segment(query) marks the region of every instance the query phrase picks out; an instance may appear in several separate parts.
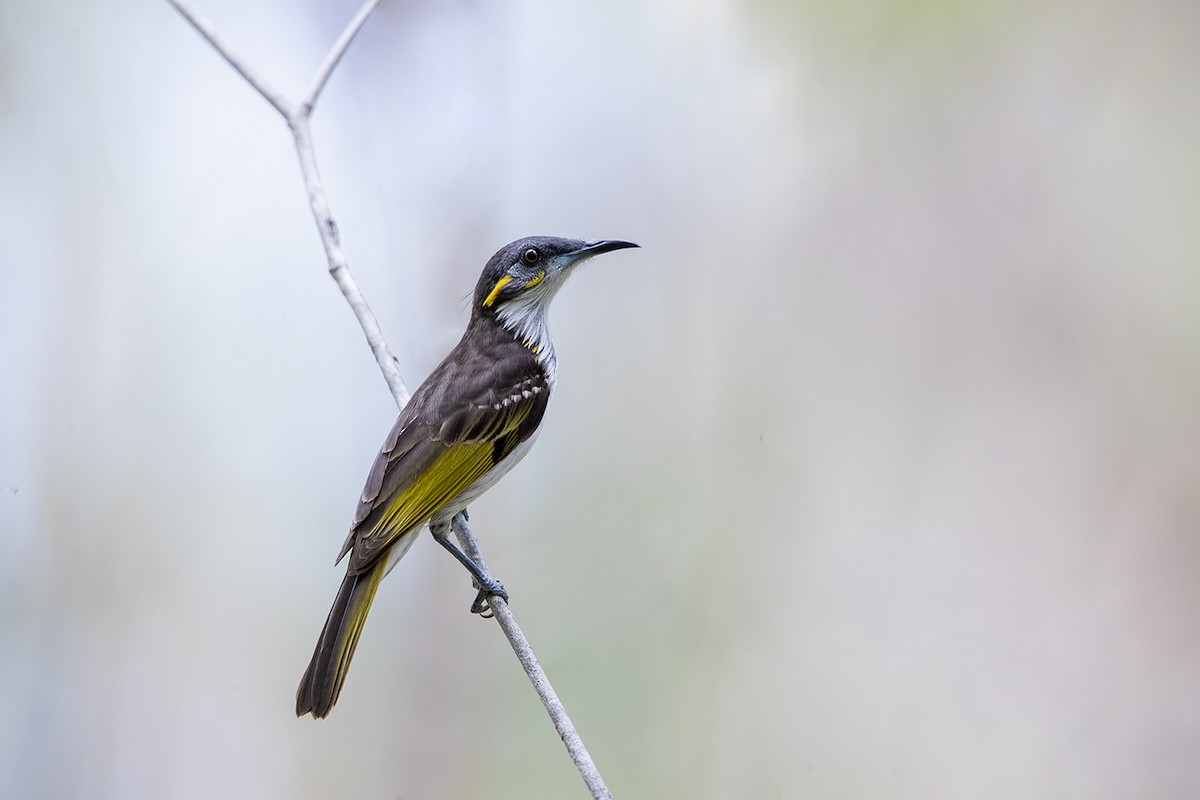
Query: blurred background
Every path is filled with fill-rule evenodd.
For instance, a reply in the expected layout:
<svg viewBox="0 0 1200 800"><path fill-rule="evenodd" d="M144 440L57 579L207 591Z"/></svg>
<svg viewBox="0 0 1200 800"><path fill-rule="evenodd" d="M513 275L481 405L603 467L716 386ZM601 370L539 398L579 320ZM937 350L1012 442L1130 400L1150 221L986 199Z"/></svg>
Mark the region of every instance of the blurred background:
<svg viewBox="0 0 1200 800"><path fill-rule="evenodd" d="M1200 6L1193 2L742 1L384 2L334 75L313 118L318 158L351 265L413 388L460 337L478 270L501 244L530 233L634 239L644 248L600 258L577 273L555 303L560 385L537 448L471 515L491 567L512 591L512 606L617 798L1192 798L1200 796L1200 38ZM285 125L166 3L8 4L0 10L0 792L13 798L561 798L587 795L499 629L466 613L474 593L462 568L424 538L380 590L339 707L323 722L293 718L294 691L343 573L332 565L369 466L396 410L350 311L328 276ZM206 0L198 5L234 47L289 97L298 97L358 3Z"/></svg>

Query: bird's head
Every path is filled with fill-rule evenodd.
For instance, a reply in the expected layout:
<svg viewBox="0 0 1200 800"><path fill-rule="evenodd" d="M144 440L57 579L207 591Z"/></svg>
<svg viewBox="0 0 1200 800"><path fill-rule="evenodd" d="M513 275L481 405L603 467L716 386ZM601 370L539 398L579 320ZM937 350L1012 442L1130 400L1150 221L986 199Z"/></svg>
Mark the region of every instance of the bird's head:
<svg viewBox="0 0 1200 800"><path fill-rule="evenodd" d="M519 239L500 249L487 263L474 292L473 313L497 317L504 320L535 313L544 314L549 303L573 267L596 255L619 249L637 247L635 243L619 240L578 240L541 236Z"/></svg>

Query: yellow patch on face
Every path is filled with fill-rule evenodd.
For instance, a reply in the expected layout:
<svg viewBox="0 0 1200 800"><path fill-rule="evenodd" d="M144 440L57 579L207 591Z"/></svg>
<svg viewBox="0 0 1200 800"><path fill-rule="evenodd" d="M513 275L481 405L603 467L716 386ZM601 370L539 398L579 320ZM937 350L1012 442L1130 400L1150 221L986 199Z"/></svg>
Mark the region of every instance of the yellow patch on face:
<svg viewBox="0 0 1200 800"><path fill-rule="evenodd" d="M498 280L489 294L483 302L483 307L490 307L495 301L501 289L513 279L510 275L504 275Z"/></svg>
<svg viewBox="0 0 1200 800"><path fill-rule="evenodd" d="M531 288L535 286L543 280L545 276L545 271L543 270L531 279L525 284L525 289Z"/></svg>

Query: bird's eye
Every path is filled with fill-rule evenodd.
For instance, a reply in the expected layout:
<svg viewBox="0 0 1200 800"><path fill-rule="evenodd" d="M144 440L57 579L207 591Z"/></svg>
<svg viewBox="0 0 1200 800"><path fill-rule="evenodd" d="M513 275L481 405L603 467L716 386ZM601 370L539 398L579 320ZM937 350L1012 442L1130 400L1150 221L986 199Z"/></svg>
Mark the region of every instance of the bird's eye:
<svg viewBox="0 0 1200 800"><path fill-rule="evenodd" d="M524 251L521 256L521 259L523 263L529 266L536 265L540 260L540 254L538 250L534 248L529 248Z"/></svg>

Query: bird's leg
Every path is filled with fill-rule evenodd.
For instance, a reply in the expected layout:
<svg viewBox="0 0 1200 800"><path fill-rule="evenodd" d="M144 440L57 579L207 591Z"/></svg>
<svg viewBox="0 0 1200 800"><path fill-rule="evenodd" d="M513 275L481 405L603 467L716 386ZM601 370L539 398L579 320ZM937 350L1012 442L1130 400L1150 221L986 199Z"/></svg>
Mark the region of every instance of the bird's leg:
<svg viewBox="0 0 1200 800"><path fill-rule="evenodd" d="M488 601L489 595L495 595L508 602L509 597L503 585L460 550L449 537L451 527L449 523L431 524L429 529L437 542L451 553L471 573L479 591L470 609L472 613L479 614L485 618L493 616Z"/></svg>

